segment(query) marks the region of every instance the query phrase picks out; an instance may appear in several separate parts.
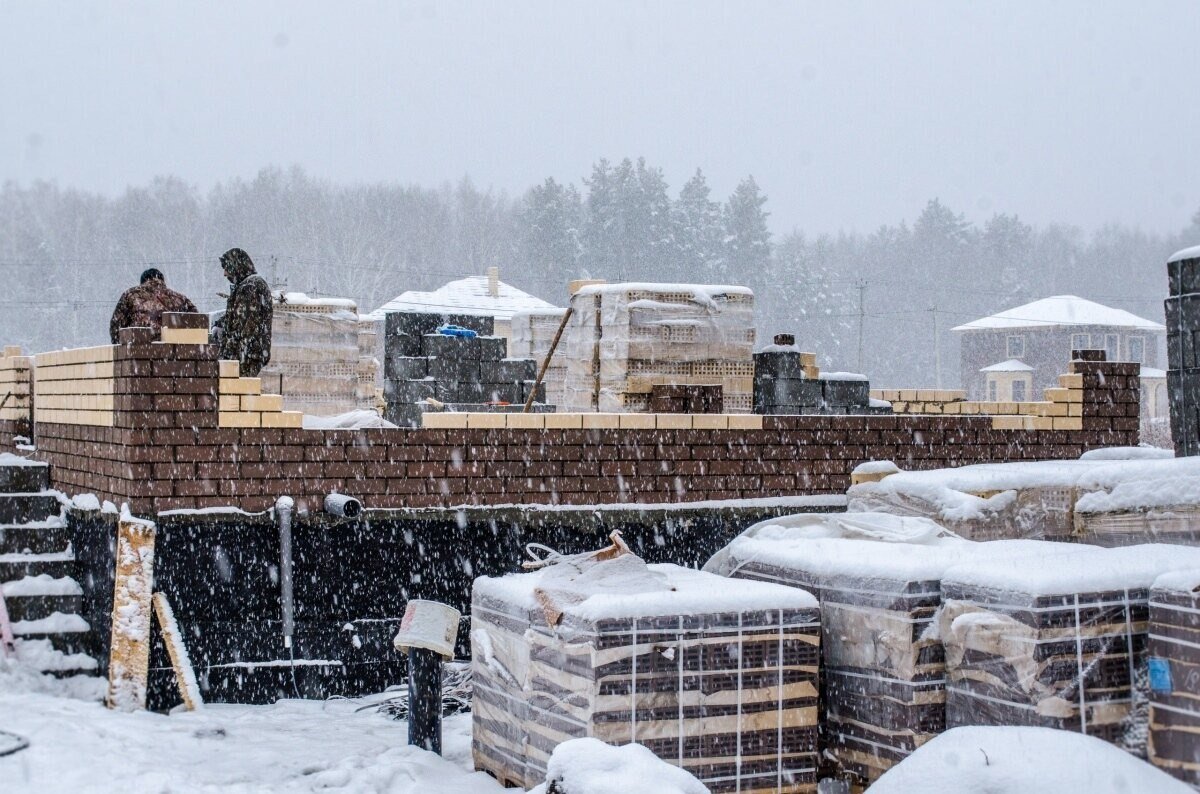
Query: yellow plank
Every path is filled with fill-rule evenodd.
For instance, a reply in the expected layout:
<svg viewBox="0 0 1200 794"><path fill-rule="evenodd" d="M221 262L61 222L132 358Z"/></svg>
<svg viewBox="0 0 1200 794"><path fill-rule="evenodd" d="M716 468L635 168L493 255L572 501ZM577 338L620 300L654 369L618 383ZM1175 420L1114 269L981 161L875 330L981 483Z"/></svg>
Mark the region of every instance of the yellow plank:
<svg viewBox="0 0 1200 794"><path fill-rule="evenodd" d="M152 596L153 606L176 679L184 704L188 710L195 710L204 704L183 639L179 633L172 609L164 593L158 592Z"/></svg>
<svg viewBox="0 0 1200 794"><path fill-rule="evenodd" d="M150 645L151 603L153 584L155 527L153 523L124 517L119 523L115 557L116 565L107 705L111 708L127 711L145 710Z"/></svg>

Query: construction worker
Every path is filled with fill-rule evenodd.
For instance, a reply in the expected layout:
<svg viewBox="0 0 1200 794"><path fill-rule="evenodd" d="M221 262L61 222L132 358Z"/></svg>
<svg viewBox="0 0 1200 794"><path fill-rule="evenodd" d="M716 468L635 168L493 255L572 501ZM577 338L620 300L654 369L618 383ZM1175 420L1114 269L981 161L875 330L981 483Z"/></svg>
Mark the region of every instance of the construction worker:
<svg viewBox="0 0 1200 794"><path fill-rule="evenodd" d="M141 273L140 284L125 291L119 299L110 322L110 336L112 343L117 344L120 329L130 327L150 327L157 338L161 328L161 320L163 312L197 312L197 308L190 299L166 286L162 272L156 268L150 268Z"/></svg>
<svg viewBox="0 0 1200 794"><path fill-rule="evenodd" d="M233 248L223 254L219 259L225 276L232 285L225 314L214 326L213 340L220 344L220 358L240 361L240 374L244 377L255 377L270 360L273 309L271 292L268 284L256 271L250 256L241 248Z"/></svg>

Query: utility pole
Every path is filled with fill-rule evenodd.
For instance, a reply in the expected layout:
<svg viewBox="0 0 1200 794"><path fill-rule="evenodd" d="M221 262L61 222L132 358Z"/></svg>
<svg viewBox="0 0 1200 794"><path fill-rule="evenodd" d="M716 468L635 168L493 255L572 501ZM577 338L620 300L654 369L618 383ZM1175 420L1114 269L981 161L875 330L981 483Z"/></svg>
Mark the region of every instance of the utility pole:
<svg viewBox="0 0 1200 794"><path fill-rule="evenodd" d="M932 327L935 357L935 369L936 389L942 390L942 374L940 348L940 341L937 318L938 309L935 305L929 309L932 316Z"/></svg>
<svg viewBox="0 0 1200 794"><path fill-rule="evenodd" d="M858 294L859 323L858 334L857 369L860 374L863 373L863 348L865 319L864 298L864 294L868 283L863 279L859 279L855 283Z"/></svg>

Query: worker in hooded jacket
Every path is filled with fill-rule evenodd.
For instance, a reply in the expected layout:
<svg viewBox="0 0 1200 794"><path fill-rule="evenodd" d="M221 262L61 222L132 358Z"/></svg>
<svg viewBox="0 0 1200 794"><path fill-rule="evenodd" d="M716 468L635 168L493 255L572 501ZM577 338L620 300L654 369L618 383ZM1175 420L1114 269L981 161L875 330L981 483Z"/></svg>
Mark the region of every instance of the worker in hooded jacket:
<svg viewBox="0 0 1200 794"><path fill-rule="evenodd" d="M223 254L219 259L225 276L232 285L225 314L214 326L214 341L219 342L221 359L240 361L240 374L244 377L255 377L270 360L273 312L271 291L267 283L256 271L250 256L243 249L233 248Z"/></svg>

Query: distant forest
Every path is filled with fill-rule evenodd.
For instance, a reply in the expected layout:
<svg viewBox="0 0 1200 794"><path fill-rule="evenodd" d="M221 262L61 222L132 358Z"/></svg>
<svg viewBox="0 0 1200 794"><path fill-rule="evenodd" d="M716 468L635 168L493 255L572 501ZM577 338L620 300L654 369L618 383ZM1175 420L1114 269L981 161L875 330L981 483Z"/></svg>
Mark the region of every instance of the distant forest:
<svg viewBox="0 0 1200 794"><path fill-rule="evenodd" d="M958 384L958 347L951 326L1047 295L1076 294L1161 321L1166 288L1165 257L1179 248L1200 243L1200 211L1180 233L1168 236L1110 224L1089 232L1065 225L1032 226L1002 213L977 226L935 198L914 211L916 218L865 233L826 234L804 229L803 219L771 219L767 198L749 176L724 201L713 197L700 170L676 191L668 185L661 170L637 159L599 161L578 185L548 179L517 197L475 187L468 179L438 188L395 184L341 185L313 178L300 169L265 168L253 180L225 182L205 193L177 178L165 177L112 198L42 183L0 189L0 272L4 281L2 342L35 351L105 342L109 314L119 294L150 264L164 270L170 285L190 295L204 311L222 306L217 294L225 287L216 257L229 246L245 247L272 284L292 290L354 298L364 312L407 289L426 289L498 266L503 280L562 306L569 278L741 284L756 290L760 342L781 331L793 332L803 348L818 352L823 369L863 370L877 386L933 386L938 375L935 350L940 349L942 386Z"/></svg>

